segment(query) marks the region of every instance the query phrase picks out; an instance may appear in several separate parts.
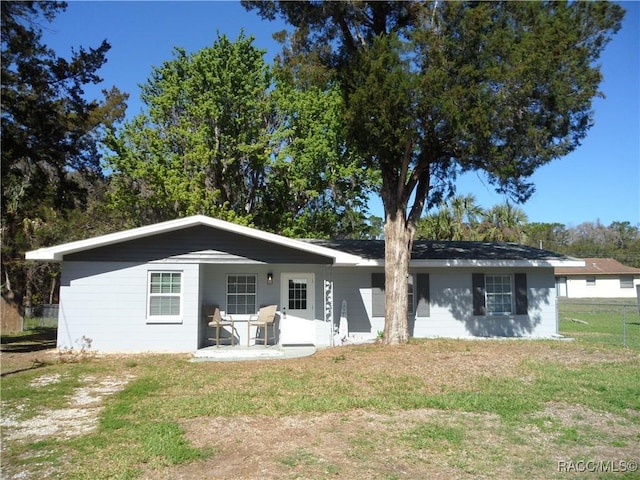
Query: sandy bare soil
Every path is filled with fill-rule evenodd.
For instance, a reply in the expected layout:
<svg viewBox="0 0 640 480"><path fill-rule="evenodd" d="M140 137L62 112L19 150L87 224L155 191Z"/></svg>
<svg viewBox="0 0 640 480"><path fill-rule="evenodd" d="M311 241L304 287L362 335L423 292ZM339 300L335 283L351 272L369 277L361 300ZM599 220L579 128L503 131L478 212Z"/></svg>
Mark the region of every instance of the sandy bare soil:
<svg viewBox="0 0 640 480"><path fill-rule="evenodd" d="M91 432L96 426L102 403L103 398L122 389L132 377L117 378L113 377L103 378L99 380L90 376L81 379L84 385L76 390L69 400L67 408L57 409L45 409L35 416L21 421L12 415L3 414L0 420L0 425L3 429L3 440L27 440L31 442L40 438L69 438ZM31 385L36 388L46 388L50 385L60 381L60 374L39 376Z"/></svg>

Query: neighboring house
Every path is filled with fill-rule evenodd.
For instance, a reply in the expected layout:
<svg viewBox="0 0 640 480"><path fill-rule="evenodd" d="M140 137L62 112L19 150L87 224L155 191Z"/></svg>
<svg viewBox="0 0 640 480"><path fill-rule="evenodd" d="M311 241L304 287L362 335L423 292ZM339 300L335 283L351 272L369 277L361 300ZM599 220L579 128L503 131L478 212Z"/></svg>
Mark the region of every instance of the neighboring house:
<svg viewBox="0 0 640 480"><path fill-rule="evenodd" d="M146 351L169 352L191 351L211 345L212 331L204 314L205 308L215 304L235 321L234 336L237 344L247 346L247 321L262 305L278 304L276 343L326 346L343 341L336 335L342 304L346 302L349 341L372 340L384 329L384 241L301 241L203 216L194 216L28 252L26 259L62 262L58 335L58 348L79 346L83 337L91 339L93 348L99 351ZM548 338L557 334L556 294L553 267L584 265L578 259L515 244L468 242L415 242L410 268L408 301L410 334L416 337L521 337Z"/></svg>
<svg viewBox="0 0 640 480"><path fill-rule="evenodd" d="M557 292L557 297L580 298L636 298L636 286L640 284L640 269L624 265L612 258L584 258L585 265L581 267L572 267L562 266L555 269Z"/></svg>

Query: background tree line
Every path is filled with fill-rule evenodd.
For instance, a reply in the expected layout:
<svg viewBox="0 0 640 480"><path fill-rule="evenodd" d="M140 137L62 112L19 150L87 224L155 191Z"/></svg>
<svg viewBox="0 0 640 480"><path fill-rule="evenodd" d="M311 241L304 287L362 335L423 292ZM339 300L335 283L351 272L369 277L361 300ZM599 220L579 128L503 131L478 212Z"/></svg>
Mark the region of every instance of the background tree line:
<svg viewBox="0 0 640 480"><path fill-rule="evenodd" d="M60 265L24 261L25 251L199 213L295 237L367 237L372 229L367 220L366 202L375 182L375 174L359 166L359 158L346 142L342 99L336 86L296 85L281 64L268 65L250 37L241 34L234 42L222 35L210 46L190 55L176 47L172 58L154 68L141 88L144 112L124 122L127 96L115 87L104 91L101 99L85 99L84 87L103 82L97 72L106 61L110 45L106 40L97 48L77 47L65 58L42 44L42 28L67 8L66 2L3 2L2 17L2 298L20 308L33 304L57 302Z"/></svg>
<svg viewBox="0 0 640 480"><path fill-rule="evenodd" d="M182 49L174 49L174 58L155 68L142 88L143 113L126 122L122 128L111 131L105 141L111 153L105 159L110 172L107 202L111 212L122 217L126 224L134 226L196 214L204 214L290 236L307 237L359 237L367 234L366 203L374 182L370 172L359 167L359 158L347 144L341 114L342 100L336 88L330 85L323 89L312 86L300 87L289 81L281 67L267 65L262 51L253 46L253 38L241 34L235 41L220 35L212 46L189 55Z"/></svg>
<svg viewBox="0 0 640 480"><path fill-rule="evenodd" d="M1 83L2 122L1 131L2 165L1 227L2 249L2 299L17 306L54 300L58 282L58 266L23 261L25 251L107 231L115 227L102 214L102 195L107 184L101 164L100 142L106 131L124 118L126 95L114 87L102 91L102 99L85 99L84 86L103 82L97 72L105 62L110 46L106 40L94 48L77 47L68 57L60 56L41 42L43 26L66 8L66 2L3 2L1 10L1 40L2 44Z"/></svg>
<svg viewBox="0 0 640 480"><path fill-rule="evenodd" d="M474 195L458 195L442 203L433 211L419 220L416 238L428 240L494 241L505 242L515 242L577 257L607 257L614 258L626 265L640 267L640 227L627 221L614 221L608 227L599 222L584 222L576 226L569 226L559 223L548 223L528 222L526 213L519 207L506 203L484 209L478 206Z"/></svg>
<svg viewBox="0 0 640 480"><path fill-rule="evenodd" d="M559 227L539 227L534 235L518 237L526 218L521 210L506 204L484 212L474 211L472 198L454 197L457 174L476 170L499 191L517 202L524 202L535 190L529 179L537 168L576 149L592 124L591 102L602 79L597 61L612 34L619 30L624 10L608 2L541 3L477 2L242 2L266 20L281 16L292 29L278 34L283 49L271 66L243 32L234 42L220 34L213 45L192 54L176 47L171 58L153 69L142 88L143 112L123 123L127 97L114 86L99 99L85 99L83 86L102 82L98 74L110 47L106 39L98 48L78 48L66 59L41 43L41 25L65 10L66 2L4 2L2 10L2 297L18 305L54 299L59 273L57 266L27 263L22 258L27 250L150 223L200 213L295 237L373 238L384 234L386 254L385 342L400 343L407 340L406 277L411 246L415 238L516 240L562 246ZM371 194L382 197L385 218L368 217L367 202ZM623 223L624 236L620 249L637 244L637 228Z"/></svg>

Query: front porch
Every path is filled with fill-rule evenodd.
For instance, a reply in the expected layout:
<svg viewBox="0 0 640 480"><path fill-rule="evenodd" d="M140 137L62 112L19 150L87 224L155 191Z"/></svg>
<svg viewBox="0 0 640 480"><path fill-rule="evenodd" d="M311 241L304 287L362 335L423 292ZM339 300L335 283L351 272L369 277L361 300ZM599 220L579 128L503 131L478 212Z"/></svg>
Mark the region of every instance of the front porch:
<svg viewBox="0 0 640 480"><path fill-rule="evenodd" d="M218 346L208 346L200 349L195 352L191 361L195 362L206 361L232 361L255 360L288 359L313 355L317 350L315 346L293 346L271 345L266 346L262 345L253 345L249 347L237 345L233 346L229 345L222 345Z"/></svg>
<svg viewBox="0 0 640 480"><path fill-rule="evenodd" d="M233 356L241 357L247 354L241 351L264 345L264 336L267 329L267 347L272 349L279 345L331 345L333 334L333 313L331 267L323 264L304 265L280 264L261 265L237 263L222 264L214 263L202 263L200 267L198 299L200 318L197 347L202 350L219 344L221 348L235 346L239 352ZM266 329L258 317L262 308L276 305L276 313L272 324ZM215 308L219 310L218 321L214 321L210 310ZM278 356L274 353L262 354L269 356Z"/></svg>

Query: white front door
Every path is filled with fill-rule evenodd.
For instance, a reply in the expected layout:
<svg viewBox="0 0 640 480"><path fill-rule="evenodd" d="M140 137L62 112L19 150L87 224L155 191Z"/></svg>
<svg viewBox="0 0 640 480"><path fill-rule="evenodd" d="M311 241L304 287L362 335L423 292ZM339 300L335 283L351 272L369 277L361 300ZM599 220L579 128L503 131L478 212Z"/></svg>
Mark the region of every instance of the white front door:
<svg viewBox="0 0 640 480"><path fill-rule="evenodd" d="M281 278L281 305L280 328L280 343L292 345L299 344L315 344L315 301L314 297L315 285L315 273L282 273Z"/></svg>

